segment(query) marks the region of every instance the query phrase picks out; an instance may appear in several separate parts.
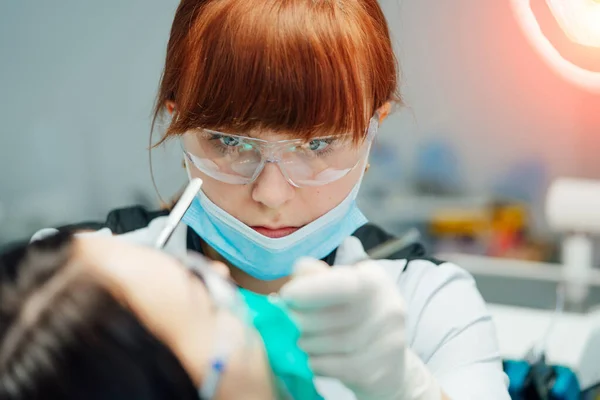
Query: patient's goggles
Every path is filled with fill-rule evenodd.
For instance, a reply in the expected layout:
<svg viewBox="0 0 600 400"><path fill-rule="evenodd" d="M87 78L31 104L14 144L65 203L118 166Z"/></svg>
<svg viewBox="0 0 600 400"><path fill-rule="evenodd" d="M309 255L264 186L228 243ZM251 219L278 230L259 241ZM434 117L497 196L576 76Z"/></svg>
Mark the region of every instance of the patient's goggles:
<svg viewBox="0 0 600 400"><path fill-rule="evenodd" d="M208 129L187 133L182 136L182 146L186 157L198 170L215 179L229 184L250 184L257 178L267 163L276 163L288 182L297 187L325 185L341 178L355 168L368 151L379 125L379 117L377 112L369 122L365 139L360 145L354 145L351 134L314 138L308 141L298 139L271 141L219 132Z"/></svg>
<svg viewBox="0 0 600 400"><path fill-rule="evenodd" d="M297 345L299 334L298 329L288 316L286 311L266 296L251 293L238 288L234 283L222 277L211 268L207 259L197 253L189 253L183 262L191 271L203 281L214 304L220 310L225 309L250 326L254 326L261 335L273 375L272 379L273 391L276 400L287 399L317 400L322 398L317 392L314 386L312 372L309 367L307 356ZM241 347L249 347L257 337L253 336L254 330L247 329L242 338L233 334L224 313L218 312L213 351L199 391L200 399L211 399L215 397L221 377L234 350Z"/></svg>

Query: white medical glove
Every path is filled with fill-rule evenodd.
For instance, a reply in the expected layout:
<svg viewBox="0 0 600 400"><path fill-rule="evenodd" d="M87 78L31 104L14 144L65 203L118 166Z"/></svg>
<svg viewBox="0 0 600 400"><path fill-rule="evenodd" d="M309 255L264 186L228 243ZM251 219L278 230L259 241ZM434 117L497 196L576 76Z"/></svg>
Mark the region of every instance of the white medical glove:
<svg viewBox="0 0 600 400"><path fill-rule="evenodd" d="M298 262L293 279L280 290L281 297L287 304L302 333L299 344L306 351L315 374L338 379L354 392L358 399L368 399L441 400L441 390L431 374L421 360L406 346L405 333L405 304L395 284L376 261L369 260L353 265L341 265L331 268L321 261L310 259L303 259ZM352 260L367 258L359 240L351 236L338 248L338 259L352 264Z"/></svg>

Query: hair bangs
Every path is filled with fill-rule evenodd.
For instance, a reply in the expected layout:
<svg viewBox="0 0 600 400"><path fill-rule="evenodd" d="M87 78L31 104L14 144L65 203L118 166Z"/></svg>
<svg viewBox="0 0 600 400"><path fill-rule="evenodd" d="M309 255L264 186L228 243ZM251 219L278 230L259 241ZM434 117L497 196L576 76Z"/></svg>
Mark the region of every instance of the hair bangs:
<svg viewBox="0 0 600 400"><path fill-rule="evenodd" d="M364 1L292 0L284 2L273 0L240 1L236 0L204 1L203 6L185 11L183 1L176 15L156 110L157 116L169 99L176 104L175 116L163 138L184 133L192 129L203 128L238 134L261 131L271 131L294 137L307 139L318 136L350 133L357 142L364 138L369 120L385 102L396 99L396 64L384 17L375 1ZM187 34L175 28L186 20Z"/></svg>

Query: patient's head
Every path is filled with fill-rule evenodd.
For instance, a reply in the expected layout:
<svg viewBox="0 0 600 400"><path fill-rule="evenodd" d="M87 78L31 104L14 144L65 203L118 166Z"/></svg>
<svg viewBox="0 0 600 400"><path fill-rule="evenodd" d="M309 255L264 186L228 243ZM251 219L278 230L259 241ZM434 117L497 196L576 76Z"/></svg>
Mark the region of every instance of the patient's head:
<svg viewBox="0 0 600 400"><path fill-rule="evenodd" d="M216 308L202 281L176 260L160 252L105 238L76 238L63 234L54 236L11 251L0 258L0 398L10 400L25 399L146 399L199 399L198 388L206 381L217 341L222 338L224 329L232 351L217 389L217 398L265 399L273 397L270 373L262 345L255 333L233 314Z"/></svg>

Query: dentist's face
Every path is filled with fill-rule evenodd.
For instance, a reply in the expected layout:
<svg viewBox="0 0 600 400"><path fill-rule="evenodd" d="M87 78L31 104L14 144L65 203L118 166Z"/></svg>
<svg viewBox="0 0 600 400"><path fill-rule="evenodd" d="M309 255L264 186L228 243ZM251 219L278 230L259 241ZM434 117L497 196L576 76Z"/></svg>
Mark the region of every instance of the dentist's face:
<svg viewBox="0 0 600 400"><path fill-rule="evenodd" d="M192 177L200 177L203 181L203 191L212 202L245 224L262 234L274 238L284 237L315 220L334 208L346 197L360 180L365 168L368 148L366 143L360 148L347 146L348 159L356 160L357 164L348 174L339 179L325 185L306 187L296 187L288 182L277 164L267 163L257 179L250 184L245 185L224 183L207 175L188 162L188 167ZM246 136L272 142L276 141L294 139L293 135L286 135L276 132L256 131L258 132L247 132ZM391 104L386 103L378 111L380 124L390 112ZM173 103L167 105L167 109L172 113L175 107ZM348 132L340 132L333 135L344 135Z"/></svg>
<svg viewBox="0 0 600 400"><path fill-rule="evenodd" d="M224 183L208 176L189 163L190 172L193 177L200 177L203 181L203 191L214 203L239 220L264 235L275 238L286 236L305 225L313 221L337 206L349 193L358 182L363 171L360 165L338 180L322 186L297 188L288 182L277 165L268 162L258 177L252 184L240 185ZM258 133L253 136L269 141L275 141L290 138L272 133Z"/></svg>

